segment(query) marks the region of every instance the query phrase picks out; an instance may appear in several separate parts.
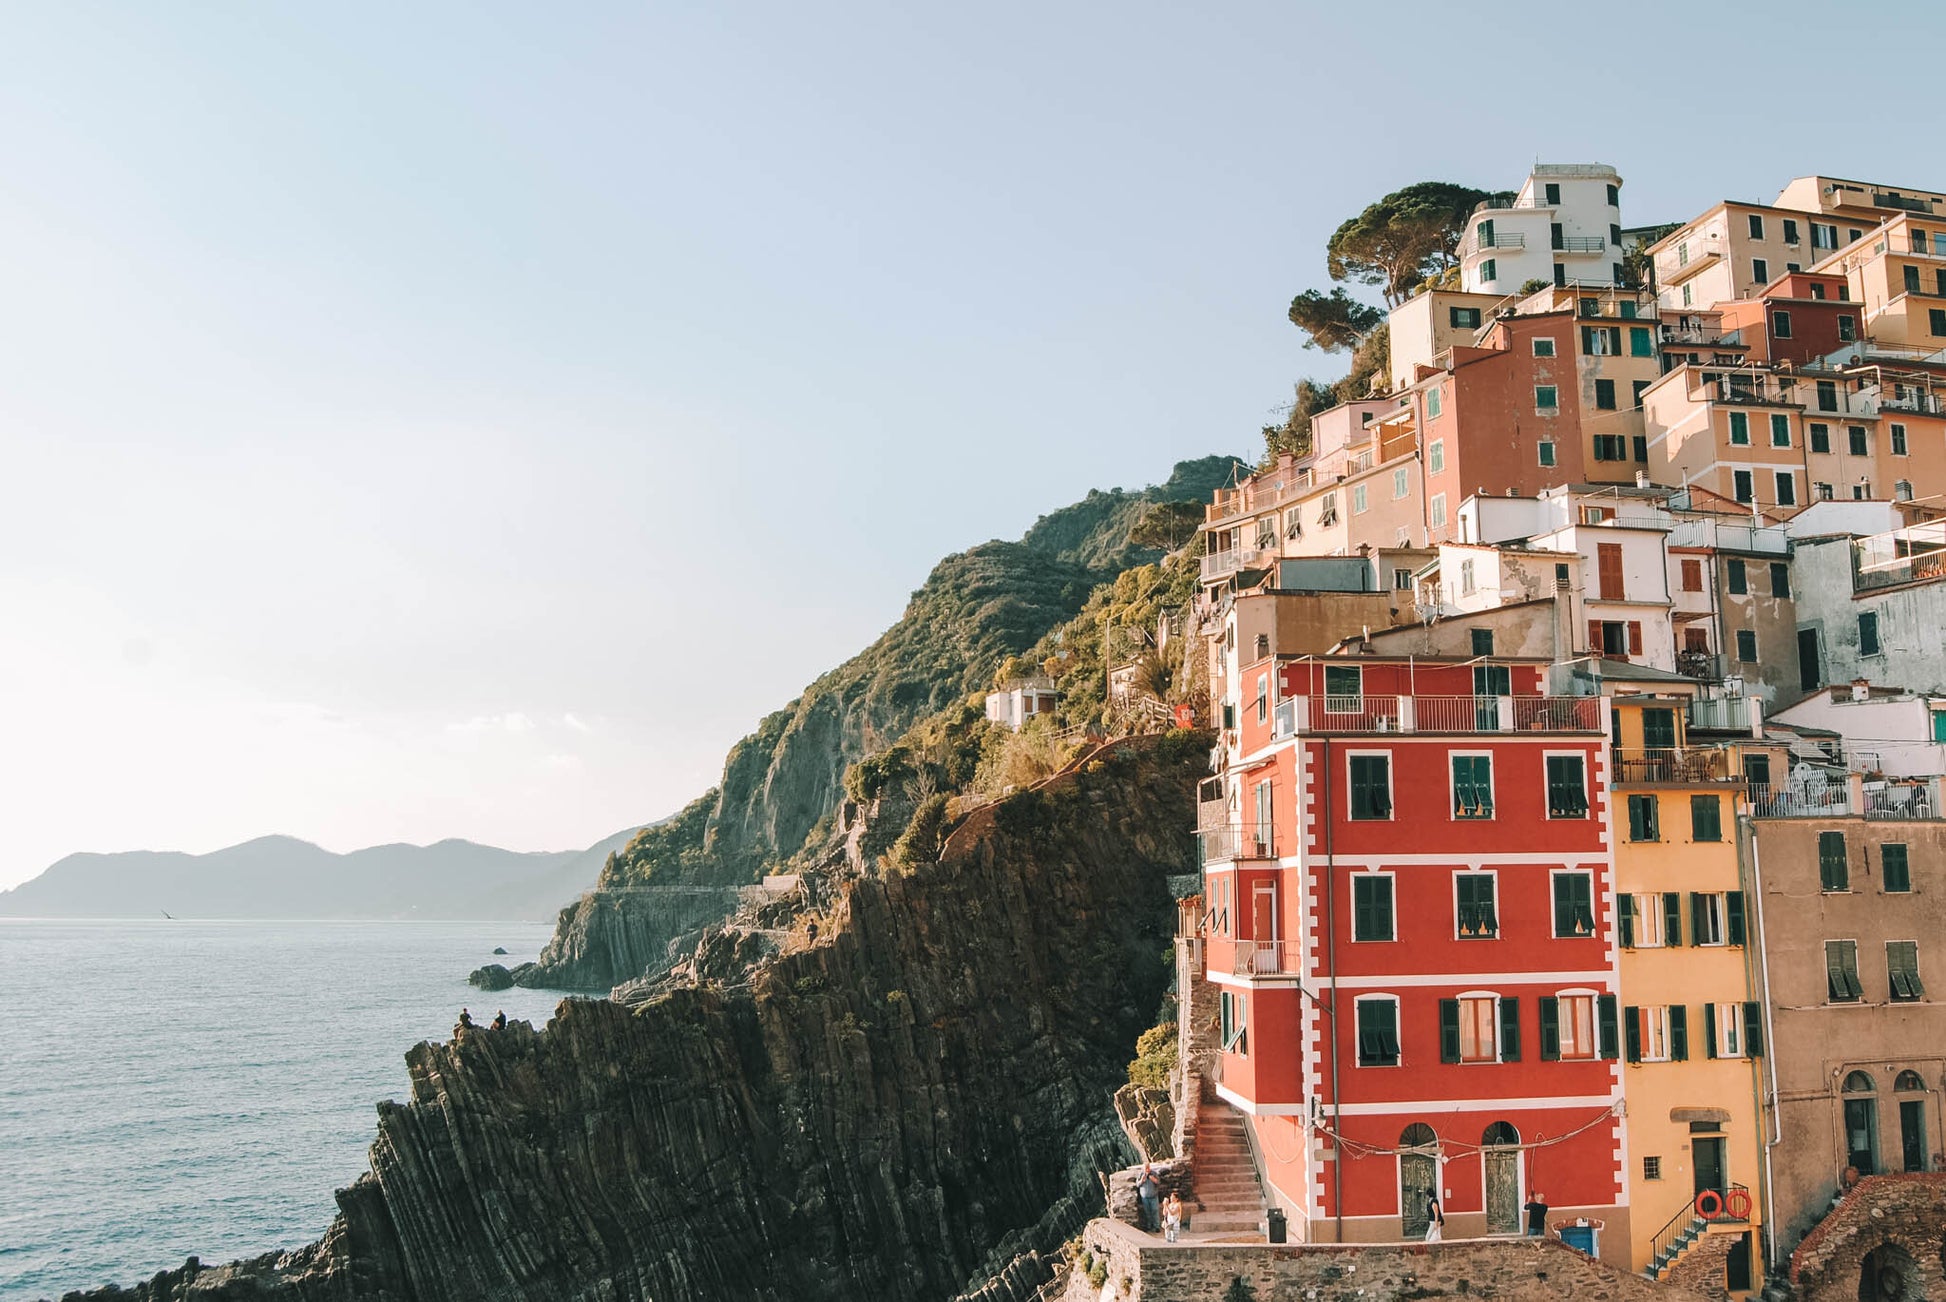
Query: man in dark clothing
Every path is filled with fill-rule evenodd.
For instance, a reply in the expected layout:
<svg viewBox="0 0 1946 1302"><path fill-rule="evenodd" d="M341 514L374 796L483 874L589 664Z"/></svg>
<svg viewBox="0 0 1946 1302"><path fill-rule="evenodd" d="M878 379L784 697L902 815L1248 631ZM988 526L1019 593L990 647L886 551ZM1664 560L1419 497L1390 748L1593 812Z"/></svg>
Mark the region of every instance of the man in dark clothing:
<svg viewBox="0 0 1946 1302"><path fill-rule="evenodd" d="M1145 1163L1136 1187L1140 1228L1154 1233L1159 1227L1159 1185L1150 1166Z"/></svg>
<svg viewBox="0 0 1946 1302"><path fill-rule="evenodd" d="M492 1030L498 1031L504 1030L507 1024L506 1014L501 1009L490 1024Z"/></svg>
<svg viewBox="0 0 1946 1302"><path fill-rule="evenodd" d="M470 1029L474 1026L468 1009L463 1008L458 1020L458 1026Z"/></svg>
<svg viewBox="0 0 1946 1302"><path fill-rule="evenodd" d="M1546 1229L1546 1219L1549 1208L1541 1191L1533 1190L1525 1207L1527 1217L1526 1232L1527 1237L1544 1237Z"/></svg>

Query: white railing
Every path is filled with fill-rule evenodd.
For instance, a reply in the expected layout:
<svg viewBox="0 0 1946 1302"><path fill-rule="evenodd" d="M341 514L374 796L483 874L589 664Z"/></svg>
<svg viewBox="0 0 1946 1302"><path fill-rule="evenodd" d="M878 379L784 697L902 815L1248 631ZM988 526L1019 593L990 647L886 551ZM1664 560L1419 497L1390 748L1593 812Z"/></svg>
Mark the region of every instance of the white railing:
<svg viewBox="0 0 1946 1302"><path fill-rule="evenodd" d="M1590 697L1497 696L1323 696L1296 696L1279 703L1279 710L1289 709L1287 734L1336 732L1357 733L1504 733L1526 731L1594 732L1603 730L1599 699Z"/></svg>
<svg viewBox="0 0 1946 1302"><path fill-rule="evenodd" d="M1201 579L1207 581L1222 578L1269 555L1271 550L1254 546L1233 548L1218 552L1205 554L1201 559Z"/></svg>
<svg viewBox="0 0 1946 1302"><path fill-rule="evenodd" d="M1264 860L1277 858L1277 837L1274 825L1250 823L1199 829L1197 833L1201 860L1204 865L1240 860Z"/></svg>
<svg viewBox="0 0 1946 1302"><path fill-rule="evenodd" d="M1694 699L1688 705L1688 725L1693 729L1742 732L1761 737L1762 718L1761 701L1753 697L1732 696Z"/></svg>
<svg viewBox="0 0 1946 1302"><path fill-rule="evenodd" d="M1299 941L1238 939L1234 941L1229 969L1233 975L1296 975L1301 971L1302 947Z"/></svg>
<svg viewBox="0 0 1946 1302"><path fill-rule="evenodd" d="M1864 815L1869 819L1938 819L1942 817L1940 799L1940 780L1937 776L1913 779L1894 779L1881 784L1867 784L1864 793Z"/></svg>
<svg viewBox="0 0 1946 1302"><path fill-rule="evenodd" d="M1750 790L1751 811L1756 818L1828 817L1849 815L1854 812L1849 783L1840 774L1835 780L1821 779L1777 785L1751 785Z"/></svg>

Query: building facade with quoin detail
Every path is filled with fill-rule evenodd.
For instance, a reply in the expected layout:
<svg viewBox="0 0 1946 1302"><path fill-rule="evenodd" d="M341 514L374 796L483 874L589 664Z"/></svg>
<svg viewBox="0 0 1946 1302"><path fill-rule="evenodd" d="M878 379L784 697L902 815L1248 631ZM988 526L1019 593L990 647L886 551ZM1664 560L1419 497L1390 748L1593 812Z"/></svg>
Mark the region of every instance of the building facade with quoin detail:
<svg viewBox="0 0 1946 1302"><path fill-rule="evenodd" d="M1314 416L1309 445L1218 491L1205 510L1196 626L1219 736L1200 798L1201 896L1184 910L1178 974L1211 1043L1184 1063L1204 1120L1242 1133L1269 1233L1310 1243L1420 1240L1437 1201L1448 1240L1545 1233L1620 1268L1720 1296L1754 1296L1790 1280L1806 1297L1946 1297L1946 1212L1915 1211L1946 1174L1946 821L1946 191L1813 175L1788 181L1770 204L1724 199L1685 223L1625 227L1622 177L1601 164L1545 164L1466 223L1455 288L1426 288L1391 311L1391 362L1367 396Z"/></svg>

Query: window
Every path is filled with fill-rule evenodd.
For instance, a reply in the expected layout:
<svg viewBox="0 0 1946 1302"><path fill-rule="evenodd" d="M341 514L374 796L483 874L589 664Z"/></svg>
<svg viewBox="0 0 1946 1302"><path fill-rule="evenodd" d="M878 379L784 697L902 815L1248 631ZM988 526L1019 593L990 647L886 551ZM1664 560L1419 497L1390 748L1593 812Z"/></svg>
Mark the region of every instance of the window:
<svg viewBox="0 0 1946 1302"><path fill-rule="evenodd" d="M1693 305L1692 284L1686 283L1681 286L1681 302L1684 307L1688 307Z"/></svg>
<svg viewBox="0 0 1946 1302"><path fill-rule="evenodd" d="M1621 327L1585 326L1581 328L1582 352L1587 355L1604 356L1619 356L1621 352Z"/></svg>
<svg viewBox="0 0 1946 1302"><path fill-rule="evenodd" d="M1596 379L1595 384L1595 404L1598 409L1605 410L1617 410L1615 383L1612 379Z"/></svg>
<svg viewBox="0 0 1946 1302"><path fill-rule="evenodd" d="M1480 280L1484 283L1491 283L1497 280L1497 268L1495 259L1486 259L1480 265L1479 272Z"/></svg>
<svg viewBox="0 0 1946 1302"><path fill-rule="evenodd" d="M1891 1001L1896 1002L1912 1002L1923 998L1925 992L1918 973L1916 941L1887 941L1887 959Z"/></svg>
<svg viewBox="0 0 1946 1302"><path fill-rule="evenodd" d="M1788 245L1795 245L1799 243L1799 226L1796 219L1784 218L1782 222L1783 232L1782 239Z"/></svg>
<svg viewBox="0 0 1946 1302"><path fill-rule="evenodd" d="M1356 1001L1357 1062L1360 1067L1398 1066L1401 1057L1398 1033L1398 1001L1391 996L1363 997Z"/></svg>
<svg viewBox="0 0 1946 1302"><path fill-rule="evenodd" d="M1556 353L1556 342L1553 337L1537 336L1532 339L1532 352L1534 357L1554 357Z"/></svg>
<svg viewBox="0 0 1946 1302"><path fill-rule="evenodd" d="M1821 423L1811 423L1809 427L1809 433L1810 451L1818 453L1830 453L1829 425Z"/></svg>
<svg viewBox="0 0 1946 1302"><path fill-rule="evenodd" d="M1490 757L1483 755L1453 755L1451 759L1453 815L1455 819L1486 819L1493 817L1493 798Z"/></svg>
<svg viewBox="0 0 1946 1302"><path fill-rule="evenodd" d="M1454 307L1449 308L1449 318L1451 326L1455 328L1479 328L1482 318L1481 309L1477 307Z"/></svg>
<svg viewBox="0 0 1946 1302"><path fill-rule="evenodd" d="M1550 413L1558 410L1557 386L1549 385L1537 385L1534 390L1536 408L1538 412L1546 412Z"/></svg>
<svg viewBox="0 0 1946 1302"><path fill-rule="evenodd" d="M1630 831L1631 842L1651 842L1660 840L1658 800L1654 794L1632 794L1627 797Z"/></svg>
<svg viewBox="0 0 1946 1302"><path fill-rule="evenodd" d="M1690 798L1692 833L1692 840L1698 842L1718 842L1722 840L1720 798L1715 795L1694 795Z"/></svg>
<svg viewBox="0 0 1946 1302"><path fill-rule="evenodd" d="M1740 663L1757 663L1757 645L1754 630L1742 629L1735 632L1735 643L1737 658Z"/></svg>
<svg viewBox="0 0 1946 1302"><path fill-rule="evenodd" d="M1816 382L1816 406L1819 411L1838 411L1837 396L1837 391L1835 382L1821 380Z"/></svg>
<svg viewBox="0 0 1946 1302"><path fill-rule="evenodd" d="M1770 583L1773 597L1789 599L1792 595L1790 581L1790 566L1784 562L1772 562L1770 566Z"/></svg>
<svg viewBox="0 0 1946 1302"><path fill-rule="evenodd" d="M1772 312L1771 317L1773 333L1776 338L1787 339L1792 336L1791 323L1791 317L1788 311L1778 310Z"/></svg>
<svg viewBox="0 0 1946 1302"><path fill-rule="evenodd" d="M1766 259L1752 259L1752 279L1759 284L1764 284L1768 282L1768 265Z"/></svg>
<svg viewBox="0 0 1946 1302"><path fill-rule="evenodd" d="M1443 401L1441 392L1437 387L1426 391L1426 404L1428 419L1438 419L1443 413Z"/></svg>
<svg viewBox="0 0 1946 1302"><path fill-rule="evenodd" d="M1874 612L1861 612L1858 618L1860 656L1876 656L1881 654L1882 650L1878 626L1878 615Z"/></svg>
<svg viewBox="0 0 1946 1302"><path fill-rule="evenodd" d="M1690 896L1691 916L1691 944L1695 946L1721 946L1727 943L1724 916L1724 897L1712 893L1692 892Z"/></svg>
<svg viewBox="0 0 1946 1302"><path fill-rule="evenodd" d="M1608 206L1613 207L1618 207L1618 185L1611 183L1606 185L1606 201ZM1619 239L1615 242L1619 243Z"/></svg>
<svg viewBox="0 0 1946 1302"><path fill-rule="evenodd" d="M1750 470L1734 470L1733 475L1733 495L1736 501L1748 504L1754 500L1753 475Z"/></svg>
<svg viewBox="0 0 1946 1302"><path fill-rule="evenodd" d="M1384 820L1390 818L1392 808L1389 755L1355 754L1350 757L1350 818L1354 820Z"/></svg>
<svg viewBox="0 0 1946 1302"><path fill-rule="evenodd" d="M1811 226L1812 248L1834 249L1837 247L1837 228L1834 224L1812 222Z"/></svg>
<svg viewBox="0 0 1946 1302"><path fill-rule="evenodd" d="M1854 500L1866 500L1871 496L1869 483L1861 483L1852 486L1852 496Z"/></svg>
<svg viewBox="0 0 1946 1302"><path fill-rule="evenodd" d="M1822 283L1814 282L1809 285L1811 299L1821 301L1827 298L1826 288ZM1797 263L1788 264L1788 270L1794 273L1801 269Z"/></svg>
<svg viewBox="0 0 1946 1302"><path fill-rule="evenodd" d="M1362 514L1368 510L1368 500L1367 485L1361 483L1353 487L1352 494L1352 507L1354 514Z"/></svg>
<svg viewBox="0 0 1946 1302"><path fill-rule="evenodd" d="M1224 990L1220 997L1220 1021L1221 1047L1225 1052L1247 1053L1246 1028L1246 998L1243 993Z"/></svg>
<svg viewBox="0 0 1946 1302"><path fill-rule="evenodd" d="M1546 1060L1591 1060L1599 1056L1613 1057L1617 1013L1614 996L1585 994L1568 994L1541 998L1541 1057ZM1597 1013L1598 1001L1603 1034L1597 1039Z"/></svg>
<svg viewBox="0 0 1946 1302"><path fill-rule="evenodd" d="M1593 438L1594 459L1598 461L1623 461L1627 459L1627 437L1619 434L1610 435L1596 434Z"/></svg>
<svg viewBox="0 0 1946 1302"><path fill-rule="evenodd" d="M1324 494L1319 500L1318 520L1320 525L1329 525L1335 523L1337 516L1337 501L1335 492Z"/></svg>
<svg viewBox="0 0 1946 1302"><path fill-rule="evenodd" d="M1732 410L1729 414L1729 440L1732 445L1747 446L1750 442L1747 413Z"/></svg>
<svg viewBox="0 0 1946 1302"><path fill-rule="evenodd" d="M1470 638L1471 654L1476 657L1493 655L1494 631L1489 628L1475 628L1470 630Z"/></svg>
<svg viewBox="0 0 1946 1302"><path fill-rule="evenodd" d="M1907 265L1902 268L1902 281L1904 292L1915 293L1921 292L1920 270L1915 266Z"/></svg>
<svg viewBox="0 0 1946 1302"><path fill-rule="evenodd" d="M1444 439L1435 439L1429 444L1427 452L1427 464L1429 473L1437 474L1443 472L1445 467L1444 448Z"/></svg>
<svg viewBox="0 0 1946 1302"><path fill-rule="evenodd" d="M1550 818L1582 818L1588 815L1584 758L1579 755L1551 755L1546 758L1547 795Z"/></svg>
<svg viewBox="0 0 1946 1302"><path fill-rule="evenodd" d="M1594 932L1591 873L1560 870L1553 874L1554 934L1556 938L1574 938L1592 936Z"/></svg>
<svg viewBox="0 0 1946 1302"><path fill-rule="evenodd" d="M1663 897L1655 893L1625 894L1618 896L1618 927L1621 945L1626 948L1656 948L1666 945L1666 918ZM1680 917L1675 921L1679 932Z"/></svg>
<svg viewBox="0 0 1946 1302"><path fill-rule="evenodd" d="M1659 1062L1671 1060L1669 1025L1669 1007L1625 1007L1622 1018L1625 1041L1625 1059L1630 1062Z"/></svg>
<svg viewBox="0 0 1946 1302"><path fill-rule="evenodd" d="M1938 309L1930 309L1928 313L1929 323L1929 332L1935 336L1946 337L1946 310Z"/></svg>
<svg viewBox="0 0 1946 1302"><path fill-rule="evenodd" d="M1890 425L1890 437L1891 451L1893 455L1902 456L1908 455L1908 444L1906 427L1902 424L1894 423Z"/></svg>
<svg viewBox="0 0 1946 1302"><path fill-rule="evenodd" d="M1332 712L1356 712L1362 708L1362 670L1356 666L1329 665L1325 668L1324 683L1326 698L1326 710Z"/></svg>
<svg viewBox="0 0 1946 1302"><path fill-rule="evenodd" d="M1429 505L1429 515L1431 527L1436 529L1441 528L1446 524L1446 496L1443 492L1433 496Z"/></svg>
<svg viewBox="0 0 1946 1302"><path fill-rule="evenodd" d="M1560 205L1561 200L1561 192L1559 183L1545 183L1544 189L1545 203L1550 206Z"/></svg>
<svg viewBox="0 0 1946 1302"><path fill-rule="evenodd" d="M1499 1026L1502 1019L1502 1000L1492 995L1470 995L1440 1001L1441 1038L1441 1061L1449 1063L1487 1063L1499 1061Z"/></svg>
<svg viewBox="0 0 1946 1302"><path fill-rule="evenodd" d="M1681 589L1687 592L1703 592L1702 560L1685 558L1681 560Z"/></svg>
<svg viewBox="0 0 1946 1302"><path fill-rule="evenodd" d="M1836 317L1837 333L1840 342L1851 342L1856 340L1856 324L1853 315L1843 314Z"/></svg>
<svg viewBox="0 0 1946 1302"><path fill-rule="evenodd" d="M1827 482L1819 481L1814 485L1818 500L1828 501L1833 500L1834 493L1833 486Z"/></svg>
<svg viewBox="0 0 1946 1302"><path fill-rule="evenodd" d="M1643 398L1651 382L1646 380L1637 380L1632 382L1631 395L1633 409L1641 409L1643 405Z"/></svg>
<svg viewBox="0 0 1946 1302"><path fill-rule="evenodd" d="M1903 843L1885 843L1881 848L1882 887L1886 893L1905 893L1911 890L1907 845Z"/></svg>
<svg viewBox="0 0 1946 1302"><path fill-rule="evenodd" d="M1645 358L1654 356L1654 344L1650 330L1646 327L1629 327L1629 353L1630 357Z"/></svg>
<svg viewBox="0 0 1946 1302"><path fill-rule="evenodd" d="M1824 831L1819 834L1819 855L1821 890L1828 892L1843 892L1849 890L1847 853L1845 835L1842 831Z"/></svg>
<svg viewBox="0 0 1946 1302"><path fill-rule="evenodd" d="M1863 457L1869 455L1868 431L1863 426L1847 426L1850 455Z"/></svg>
<svg viewBox="0 0 1946 1302"><path fill-rule="evenodd" d="M1353 940L1362 942L1395 940L1394 883L1390 875L1362 873L1352 876L1354 911Z"/></svg>
<svg viewBox="0 0 1946 1302"><path fill-rule="evenodd" d="M1764 220L1761 214L1748 214L1748 222L1750 238L1760 240L1764 238Z"/></svg>
<svg viewBox="0 0 1946 1302"><path fill-rule="evenodd" d="M1857 968L1857 949L1855 940L1826 941L1825 948L1829 1002L1855 1002L1860 999L1862 991Z"/></svg>
<svg viewBox="0 0 1946 1302"><path fill-rule="evenodd" d="M1658 1181L1662 1179L1661 1156L1643 1156L1643 1177L1645 1181Z"/></svg>
<svg viewBox="0 0 1946 1302"><path fill-rule="evenodd" d="M1400 591L1411 591L1414 586L1412 572L1409 568L1398 567L1393 569L1393 589Z"/></svg>
<svg viewBox="0 0 1946 1302"><path fill-rule="evenodd" d="M1746 1057L1746 1044L1744 1034L1744 1005L1740 1003L1704 1004L1706 1042L1710 1057L1732 1059Z"/></svg>
<svg viewBox="0 0 1946 1302"><path fill-rule="evenodd" d="M1787 447L1791 446L1789 420L1788 416L1781 414L1773 414L1770 418L1770 425L1771 447Z"/></svg>
<svg viewBox="0 0 1946 1302"><path fill-rule="evenodd" d="M1746 595L1748 590L1746 562L1739 558L1729 558L1726 563L1727 584L1729 593L1733 595Z"/></svg>
<svg viewBox="0 0 1946 1302"><path fill-rule="evenodd" d="M1408 470L1404 468L1394 470L1393 479L1393 500L1403 499L1409 495L1410 487L1410 482Z"/></svg>
<svg viewBox="0 0 1946 1302"><path fill-rule="evenodd" d="M1556 465L1556 454L1555 443L1550 440L1542 440L1537 445L1539 465L1543 467L1552 467Z"/></svg>
<svg viewBox="0 0 1946 1302"><path fill-rule="evenodd" d="M1455 873L1457 935L1461 938L1492 938L1497 936L1496 879L1492 873Z"/></svg>
<svg viewBox="0 0 1946 1302"><path fill-rule="evenodd" d="M1779 506L1794 505L1796 501L1794 473L1786 471L1775 472L1776 501Z"/></svg>

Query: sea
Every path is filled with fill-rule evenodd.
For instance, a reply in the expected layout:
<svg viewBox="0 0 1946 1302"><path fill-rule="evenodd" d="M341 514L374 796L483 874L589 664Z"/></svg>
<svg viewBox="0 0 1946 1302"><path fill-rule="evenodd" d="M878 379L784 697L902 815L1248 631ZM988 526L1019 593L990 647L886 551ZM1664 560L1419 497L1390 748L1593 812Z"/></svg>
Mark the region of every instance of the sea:
<svg viewBox="0 0 1946 1302"><path fill-rule="evenodd" d="M518 989L485 994L465 984L473 967L534 959L551 931L546 923L0 919L0 1302L27 1302L113 1282L127 1286L196 1255L209 1264L300 1246L319 1238L335 1214L334 1192L365 1172L379 1102L409 1095L404 1053L421 1040L447 1038L463 1005L482 1023L499 1011L539 1026L552 1016L559 994Z"/></svg>

